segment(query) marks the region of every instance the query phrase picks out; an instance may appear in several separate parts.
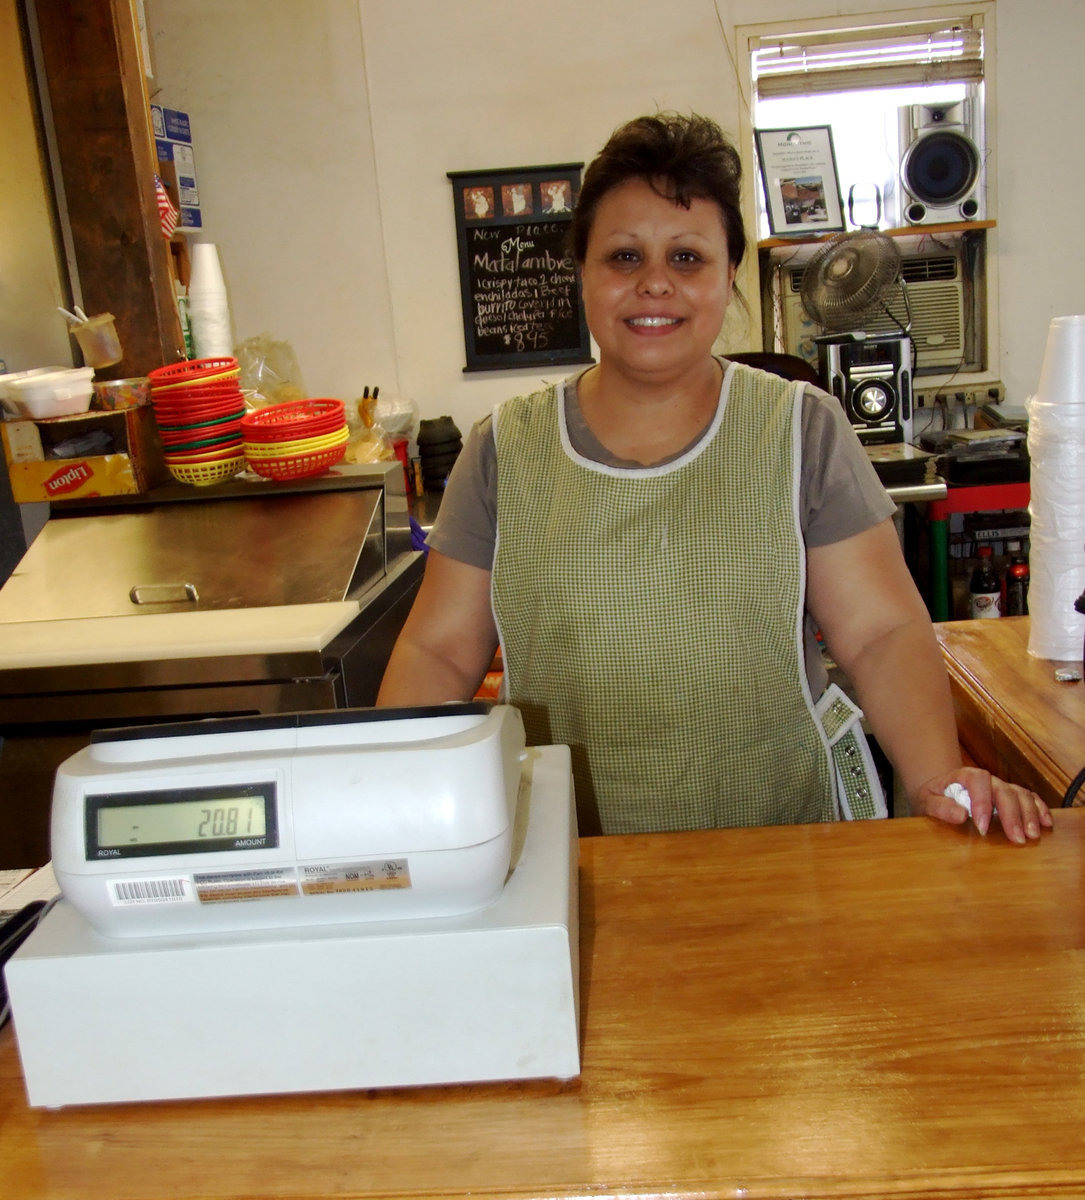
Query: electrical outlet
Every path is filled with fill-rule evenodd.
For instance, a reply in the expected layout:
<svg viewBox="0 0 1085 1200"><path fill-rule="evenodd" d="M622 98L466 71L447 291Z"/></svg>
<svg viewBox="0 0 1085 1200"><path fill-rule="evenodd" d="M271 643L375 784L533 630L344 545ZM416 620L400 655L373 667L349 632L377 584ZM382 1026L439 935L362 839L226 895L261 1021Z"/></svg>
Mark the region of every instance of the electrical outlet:
<svg viewBox="0 0 1085 1200"><path fill-rule="evenodd" d="M976 384L963 385L951 383L935 387L915 389L913 394L916 408L928 408L934 406L967 406L976 407L989 404L1001 404L1005 397L1004 387L1001 382L996 381Z"/></svg>

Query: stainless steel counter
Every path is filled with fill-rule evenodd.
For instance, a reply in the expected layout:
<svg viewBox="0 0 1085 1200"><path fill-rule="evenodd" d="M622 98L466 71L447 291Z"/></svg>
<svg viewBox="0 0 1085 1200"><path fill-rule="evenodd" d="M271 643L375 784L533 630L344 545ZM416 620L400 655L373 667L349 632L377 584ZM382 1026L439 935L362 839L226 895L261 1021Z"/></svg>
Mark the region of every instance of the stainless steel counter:
<svg viewBox="0 0 1085 1200"><path fill-rule="evenodd" d="M383 669L421 580L423 556L412 549L402 467L398 463L336 469L304 486L233 483L217 488L168 490L126 503L102 502L57 510L0 592L0 867L36 865L48 856L47 817L56 765L86 742L93 728L191 718L365 706L374 703Z"/></svg>

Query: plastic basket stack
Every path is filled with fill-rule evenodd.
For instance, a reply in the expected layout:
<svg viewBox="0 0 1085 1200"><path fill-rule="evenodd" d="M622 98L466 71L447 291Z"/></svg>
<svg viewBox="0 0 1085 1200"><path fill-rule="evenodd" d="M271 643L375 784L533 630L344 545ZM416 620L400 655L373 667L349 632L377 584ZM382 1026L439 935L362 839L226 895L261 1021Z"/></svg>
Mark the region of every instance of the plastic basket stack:
<svg viewBox="0 0 1085 1200"><path fill-rule="evenodd" d="M241 422L244 454L250 470L272 480L290 481L322 474L344 458L349 437L343 401L333 399L306 399L262 407L247 414Z"/></svg>
<svg viewBox="0 0 1085 1200"><path fill-rule="evenodd" d="M194 359L158 368L149 373L152 406L163 445L165 461L172 475L180 482L196 485L208 485L231 478L245 467L241 426L245 407L239 384L239 366L235 357Z"/></svg>

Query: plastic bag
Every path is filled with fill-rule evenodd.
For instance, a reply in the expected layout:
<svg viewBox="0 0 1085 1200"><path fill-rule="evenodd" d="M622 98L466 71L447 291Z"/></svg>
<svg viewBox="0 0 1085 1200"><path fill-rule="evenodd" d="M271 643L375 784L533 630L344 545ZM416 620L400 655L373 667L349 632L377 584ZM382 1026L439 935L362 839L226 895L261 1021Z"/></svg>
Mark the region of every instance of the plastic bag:
<svg viewBox="0 0 1085 1200"><path fill-rule="evenodd" d="M346 450L345 461L352 463L374 462L395 460L396 456L392 440L376 419L377 396L369 396L367 387L365 396L357 400L355 410L357 422L347 420L351 427L351 437Z"/></svg>
<svg viewBox="0 0 1085 1200"><path fill-rule="evenodd" d="M308 395L295 354L289 343L276 339L268 332L240 343L236 350L240 371L240 386L249 407L257 407L306 399Z"/></svg>
<svg viewBox="0 0 1085 1200"><path fill-rule="evenodd" d="M413 400L409 398L381 391L374 412L375 419L390 436L404 436L408 438L413 436L418 418L418 410Z"/></svg>

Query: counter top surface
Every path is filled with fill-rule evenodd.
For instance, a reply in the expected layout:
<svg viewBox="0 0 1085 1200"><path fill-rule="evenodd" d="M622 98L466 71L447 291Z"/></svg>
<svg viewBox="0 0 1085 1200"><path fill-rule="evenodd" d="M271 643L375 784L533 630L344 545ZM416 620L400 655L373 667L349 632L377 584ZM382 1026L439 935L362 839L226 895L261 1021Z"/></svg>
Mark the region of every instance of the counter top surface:
<svg viewBox="0 0 1085 1200"><path fill-rule="evenodd" d="M332 601L321 603L273 606L254 608L21 622L6 626L0 651L0 670L120 662L322 650L361 611L358 601Z"/></svg>
<svg viewBox="0 0 1085 1200"><path fill-rule="evenodd" d="M1085 952L1085 810L1060 810L1052 832L1026 848L1012 847L995 827L987 837L917 818L878 822L584 839L580 856L583 1066L578 1080L48 1110L27 1108L11 1027L0 1032L0 1192L24 1200L106 1200L263 1197L614 1196L933 1198L1085 1195Z"/></svg>
<svg viewBox="0 0 1085 1200"><path fill-rule="evenodd" d="M961 743L975 761L1003 777L1034 789L1051 805L1059 805L1071 780L1085 765L1085 683L1056 681L1054 672L1059 665L1081 667L1081 660L1065 664L1032 656L1028 651L1030 617L1024 617L959 621L934 625L949 673ZM1085 794L1077 802L1085 803Z"/></svg>

